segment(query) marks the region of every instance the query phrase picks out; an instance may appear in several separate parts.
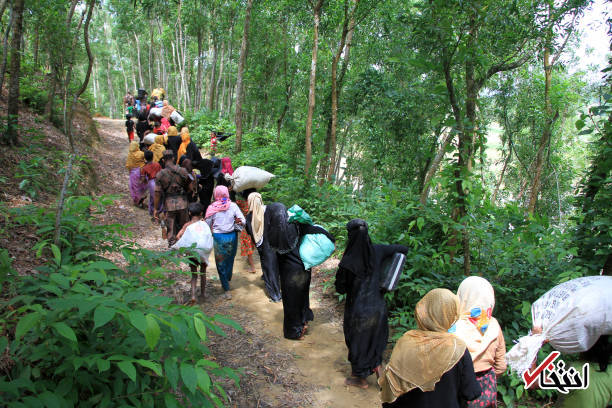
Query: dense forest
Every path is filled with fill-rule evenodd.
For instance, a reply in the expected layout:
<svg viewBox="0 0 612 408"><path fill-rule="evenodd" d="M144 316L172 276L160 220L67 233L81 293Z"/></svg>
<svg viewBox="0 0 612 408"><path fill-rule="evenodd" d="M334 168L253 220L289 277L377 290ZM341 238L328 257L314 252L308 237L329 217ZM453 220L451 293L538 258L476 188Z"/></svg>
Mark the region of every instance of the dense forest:
<svg viewBox="0 0 612 408"><path fill-rule="evenodd" d="M433 287L455 289L466 275L487 277L497 293L496 311L508 345L531 328L530 304L556 284L576 277L612 273L612 59L603 67L588 67L577 52L581 39L580 21L594 3L582 0L375 1L371 0L243 1L197 0L4 0L0 2L2 49L0 88L6 104L0 140L10 151L30 145L30 135L21 128L24 107L63 132L68 142L54 170L61 176L49 205L10 209L0 202L5 219L0 235L7 234L9 224L34 225L39 239L33 250L48 257L37 279L15 275L7 250L0 248L0 281L4 287L0 350L20 362L0 367L0 399L6 396L13 406L36 406L23 395L41 395L47 405L69 401L88 401L87 406L116 406L107 395L132 395L129 406L174 406L187 399L197 406L223 406L224 391L214 378L238 378L235 372L203 358L192 359L188 353L208 354L206 330L222 333L221 325L235 325L231 320L177 307L151 287L141 287L137 275L148 269L161 273L163 262L180 262L175 257L125 245L121 226L96 225L95 218L113 199L83 195L74 182L85 165L74 124L75 111L84 109L92 115L125 120L123 96L141 89L164 88L169 102L184 114L193 138L203 152L209 149L211 130L233 133L219 145L219 156L231 156L235 166L257 166L277 175L262 193L265 201L300 205L335 236L338 256L346 240L346 222L355 217L366 219L375 242L404 244L410 248L400 287L386 296L395 338L414 326L414 304ZM509 373L499 380L499 399L509 406L520 404L540 405L554 397L550 391L525 391L519 378ZM23 193L34 199L48 182L37 180L36 162L28 161L14 174ZM67 360L62 366L46 353L45 344L32 339L54 335L53 351ZM123 251L128 267L102 257L108 251ZM115 351L110 359L95 343L112 340ZM113 379L116 374L126 376L139 385L127 389ZM78 378L71 371L89 364L89 374ZM612 31L612 16L601 14L600 19ZM146 350L147 356L136 356L134 349ZM78 304L91 295L96 301ZM185 347L172 348L173 340Z"/></svg>

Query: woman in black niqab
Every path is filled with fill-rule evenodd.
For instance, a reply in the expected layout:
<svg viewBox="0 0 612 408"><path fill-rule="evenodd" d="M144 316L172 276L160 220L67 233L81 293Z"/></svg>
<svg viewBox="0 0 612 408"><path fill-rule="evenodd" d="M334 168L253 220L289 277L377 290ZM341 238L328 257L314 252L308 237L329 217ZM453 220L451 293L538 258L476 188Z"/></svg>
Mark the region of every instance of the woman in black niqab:
<svg viewBox="0 0 612 408"><path fill-rule="evenodd" d="M346 384L365 388L369 387L366 378L374 372L378 373L382 360L382 356L388 341L388 329L387 308L384 298L384 294L380 287L383 272L382 268L385 258L398 252L407 253L408 248L401 245L373 245L369 237L367 223L360 219L354 219L347 224L348 242L337 272L335 286L338 293L347 295L346 300L343 326L346 344L349 351L348 356L352 369L351 376L346 379Z"/></svg>
<svg viewBox="0 0 612 408"><path fill-rule="evenodd" d="M288 339L301 340L306 332L308 322L314 319L313 313L309 306L309 290L311 279L311 271L305 269L299 254L299 240L303 235L310 234L323 233L334 242L334 238L328 232L319 227L289 222L286 207L279 202L267 205L264 217L264 235L272 251L276 253L280 277L284 319L283 324L284 337Z"/></svg>

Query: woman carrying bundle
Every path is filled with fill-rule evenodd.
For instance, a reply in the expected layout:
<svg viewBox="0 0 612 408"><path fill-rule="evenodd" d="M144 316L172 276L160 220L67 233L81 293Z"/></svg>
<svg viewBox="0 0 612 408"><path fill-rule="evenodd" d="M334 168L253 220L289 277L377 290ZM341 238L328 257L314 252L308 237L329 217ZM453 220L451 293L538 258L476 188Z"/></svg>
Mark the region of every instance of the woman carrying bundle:
<svg viewBox="0 0 612 408"><path fill-rule="evenodd" d="M142 207L142 203L145 198L146 184L141 181L140 168L145 165L145 160L144 153L139 148L139 141L132 141L129 146L129 150L126 162L126 167L129 172L129 188L131 197L134 205Z"/></svg>
<svg viewBox="0 0 612 408"><path fill-rule="evenodd" d="M286 207L280 203L274 203L267 206L264 216L264 234L271 248L277 255L280 276L284 317L283 324L284 338L301 341L306 333L308 322L314 319L313 313L309 306L309 289L311 278L311 269L306 270L300 257L298 244L301 237L307 234L325 234L331 241L335 241L333 237L322 228L306 224L289 223Z"/></svg>
<svg viewBox="0 0 612 408"><path fill-rule="evenodd" d="M401 245L373 245L369 236L367 223L360 219L354 219L347 224L348 238L347 246L337 271L335 284L337 293L347 294L343 326L346 344L349 351L348 359L351 363L352 375L346 379L345 384L367 389L368 385L366 378L374 372L378 375L382 361L382 356L387 344L389 331L388 327L387 308L380 285L382 278L382 264L385 259L395 253L407 253L408 248Z"/></svg>
<svg viewBox="0 0 612 408"><path fill-rule="evenodd" d="M271 249L268 242L265 238L264 229L264 223L266 207L263 203L261 195L257 192L253 192L248 195L248 213L246 217L247 222L246 229L256 246L260 259L264 282L267 294L271 301L276 303L281 301L281 294L277 255Z"/></svg>
<svg viewBox="0 0 612 408"><path fill-rule="evenodd" d="M468 403L467 407L497 407L497 377L503 374L506 369L506 362L505 357L506 349L503 334L500 326L496 319L491 315L495 304L495 299L493 287L486 279L476 276L472 276L463 280L458 289L457 294L460 300L461 316L455 326L455 334L465 342L472 358L477 380L482 390L480 397Z"/></svg>
<svg viewBox="0 0 612 408"><path fill-rule="evenodd" d="M177 163L184 156L191 161L195 165L202 160L202 157L199 150L197 146L190 138L189 130L187 127L183 127L180 133L181 139L181 143L178 149L177 156Z"/></svg>
<svg viewBox="0 0 612 408"><path fill-rule="evenodd" d="M242 213L235 203L230 201L228 188L224 186L217 186L214 191L214 201L208 208L205 215L206 221L212 230L214 245L215 261L220 280L224 291L224 295L225 299L231 299L229 282L231 281L235 256L237 249L237 230L242 230L245 223L245 219Z"/></svg>
<svg viewBox="0 0 612 408"><path fill-rule="evenodd" d="M152 161L156 163L159 163L163 155L163 153L166 149L164 143L165 138L164 135L156 135L154 139L155 143L149 146L148 150L149 150L153 153L153 157Z"/></svg>
<svg viewBox="0 0 612 408"><path fill-rule="evenodd" d="M381 387L381 397L384 408L418 408L422 407L459 408L467 401L475 400L482 392L475 376L472 359L465 343L455 335L448 332L449 328L455 323L460 316L459 298L449 290L437 288L430 291L415 306L415 318L419 329L406 332L395 345L390 360L378 382Z"/></svg>
<svg viewBox="0 0 612 408"><path fill-rule="evenodd" d="M256 273L256 271L253 257L254 247L253 241L247 230L242 230L239 235L240 247L240 253L242 257L247 257L248 264L250 273ZM241 210L245 218L249 212L248 198L250 194L256 191L255 189L247 189L237 194L236 203Z"/></svg>

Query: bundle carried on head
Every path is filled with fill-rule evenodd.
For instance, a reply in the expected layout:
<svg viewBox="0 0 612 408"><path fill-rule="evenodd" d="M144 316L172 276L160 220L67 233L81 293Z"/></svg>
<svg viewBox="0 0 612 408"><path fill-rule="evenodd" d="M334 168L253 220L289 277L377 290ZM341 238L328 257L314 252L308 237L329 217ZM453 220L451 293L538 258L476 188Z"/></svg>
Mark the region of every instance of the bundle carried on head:
<svg viewBox="0 0 612 408"><path fill-rule="evenodd" d="M547 292L534 303L531 308L534 327L542 327L542 333L528 335L520 338L518 342L506 355L507 362L511 369L522 375L530 366L536 356L544 341L548 340L554 349L562 353L576 353L583 352L591 348L601 335L612 334L612 277L606 276L589 276L568 281L558 285Z"/></svg>
<svg viewBox="0 0 612 408"><path fill-rule="evenodd" d="M247 166L242 166L233 171L232 175L226 175L225 179L232 183L232 189L237 192L240 192L244 190L253 188L258 190L262 188L275 176L267 171L255 167Z"/></svg>

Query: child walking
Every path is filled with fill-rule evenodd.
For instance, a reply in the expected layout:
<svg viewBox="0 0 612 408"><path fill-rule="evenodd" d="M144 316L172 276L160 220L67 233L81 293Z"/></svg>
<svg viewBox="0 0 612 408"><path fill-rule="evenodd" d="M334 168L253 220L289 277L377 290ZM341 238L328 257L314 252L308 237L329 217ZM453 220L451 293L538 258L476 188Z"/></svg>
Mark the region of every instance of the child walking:
<svg viewBox="0 0 612 408"><path fill-rule="evenodd" d="M178 240L174 247L182 247L181 240L186 233L192 238L197 238L196 251L199 256L193 256L189 258L190 269L192 273L191 284L191 304L197 303L196 291L198 274L200 275L200 294L203 299L205 295L206 275L206 268L208 264L208 259L212 249L212 233L209 226L204 220L203 216L204 208L199 202L190 203L188 208L190 219L182 228L177 235ZM200 273L198 273L198 266L200 269Z"/></svg>
<svg viewBox="0 0 612 408"><path fill-rule="evenodd" d="M127 114L129 115L126 115L126 120L125 124L128 137L129 141L130 142L134 140L134 126L135 126L134 122L131 118L131 114Z"/></svg>

